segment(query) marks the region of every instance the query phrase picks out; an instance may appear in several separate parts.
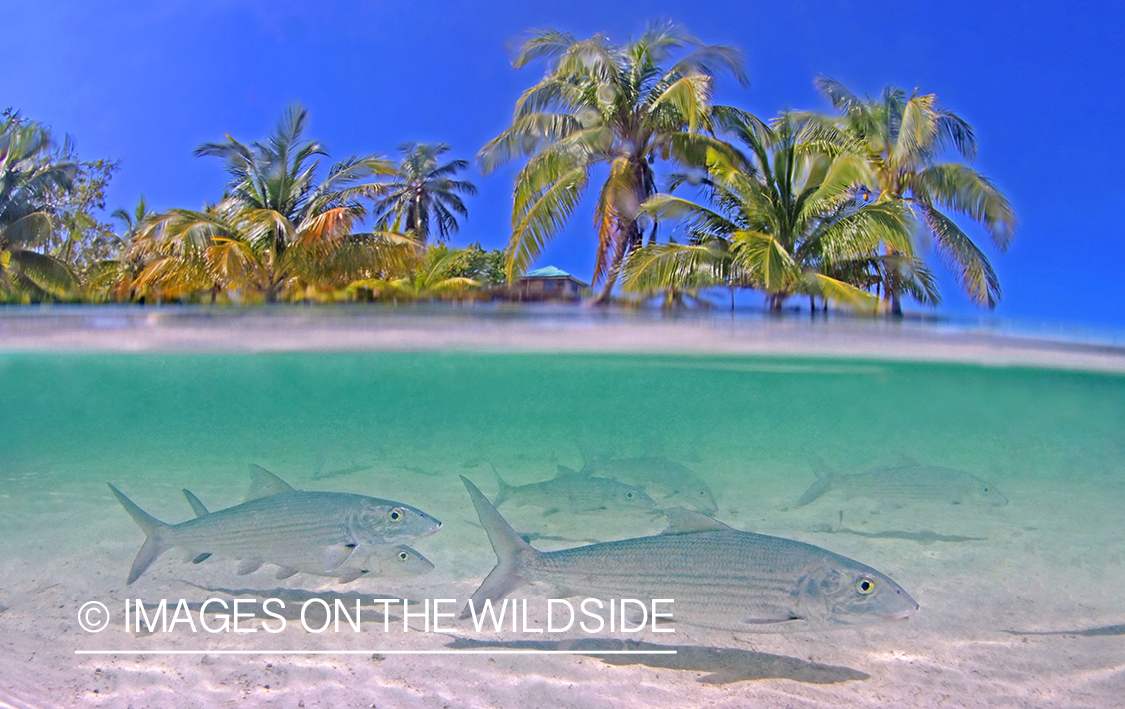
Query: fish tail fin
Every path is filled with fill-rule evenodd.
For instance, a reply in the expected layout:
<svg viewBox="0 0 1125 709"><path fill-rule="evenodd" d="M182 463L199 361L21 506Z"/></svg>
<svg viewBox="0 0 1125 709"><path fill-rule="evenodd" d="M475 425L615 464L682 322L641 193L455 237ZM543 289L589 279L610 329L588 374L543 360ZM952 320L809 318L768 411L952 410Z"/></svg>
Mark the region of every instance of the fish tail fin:
<svg viewBox="0 0 1125 709"><path fill-rule="evenodd" d="M515 487L507 483L500 475L494 464L490 463L498 484L499 490L495 499L492 504L497 507L509 499Z"/></svg>
<svg viewBox="0 0 1125 709"><path fill-rule="evenodd" d="M818 479L804 493L793 506L797 508L807 505L822 496L830 490L834 482L836 475L835 471L829 467L825 461L818 454L806 453Z"/></svg>
<svg viewBox="0 0 1125 709"><path fill-rule="evenodd" d="M471 599L472 608L480 609L486 600L499 601L527 581L520 575L520 570L529 557L536 557L539 553L521 538L473 483L461 475L463 482L468 490L476 511L497 556L497 564L474 593ZM459 617L463 619L472 615L468 604Z"/></svg>
<svg viewBox="0 0 1125 709"><path fill-rule="evenodd" d="M146 535L146 539L134 560L126 584L133 584L144 572L168 547L163 539L163 533L169 526L145 512L111 484L108 485L121 504Z"/></svg>

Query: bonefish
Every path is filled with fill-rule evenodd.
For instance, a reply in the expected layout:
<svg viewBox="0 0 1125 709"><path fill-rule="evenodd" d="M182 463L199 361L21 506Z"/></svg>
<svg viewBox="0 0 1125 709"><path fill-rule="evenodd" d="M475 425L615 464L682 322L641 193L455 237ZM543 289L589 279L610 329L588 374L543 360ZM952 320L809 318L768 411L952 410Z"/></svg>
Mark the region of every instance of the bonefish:
<svg viewBox="0 0 1125 709"><path fill-rule="evenodd" d="M348 493L299 491L259 466L250 465L251 485L245 501L238 505L213 512L197 509L197 518L171 526L144 512L113 485L108 485L121 504L146 534L146 538L131 567L127 582L132 585L165 550L183 547L197 562L212 555L228 556L241 560L240 571L247 573L268 562L280 566L278 577L284 577L301 570L332 576L351 558L364 559L380 545L394 545L436 532L442 523L418 509L398 502ZM348 571L340 580L347 581L352 572Z"/></svg>

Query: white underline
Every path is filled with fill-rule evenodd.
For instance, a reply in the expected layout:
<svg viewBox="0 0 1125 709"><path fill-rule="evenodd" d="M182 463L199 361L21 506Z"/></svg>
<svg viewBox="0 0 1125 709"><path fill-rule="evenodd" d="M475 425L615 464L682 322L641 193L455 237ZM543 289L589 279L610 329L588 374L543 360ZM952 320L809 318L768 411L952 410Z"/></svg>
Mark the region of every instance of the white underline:
<svg viewBox="0 0 1125 709"><path fill-rule="evenodd" d="M677 655L677 650L560 650L482 649L480 650L74 650L75 655L376 655L547 655Z"/></svg>

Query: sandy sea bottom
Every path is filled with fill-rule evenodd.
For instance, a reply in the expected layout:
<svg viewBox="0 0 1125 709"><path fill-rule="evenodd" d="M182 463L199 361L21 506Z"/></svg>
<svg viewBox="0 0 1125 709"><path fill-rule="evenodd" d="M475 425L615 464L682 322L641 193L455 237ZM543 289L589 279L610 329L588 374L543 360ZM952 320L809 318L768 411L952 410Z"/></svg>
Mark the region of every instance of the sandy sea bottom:
<svg viewBox="0 0 1125 709"><path fill-rule="evenodd" d="M431 353L305 354L250 355L11 354L0 356L0 643L0 706L571 707L750 706L1112 706L1125 691L1125 627L1125 532L1121 511L1125 502L1125 380L1121 376L1017 368L749 357ZM458 620L455 632L383 630L381 611L369 604L363 631L308 633L292 618L283 633L129 632L121 615L126 600L287 597L294 608L307 597L458 599L457 610L496 561L457 475L470 477L490 496L497 490L492 465L514 484L551 478L558 465L582 467L579 443L606 456L665 456L686 465L710 485L720 506L716 517L737 528L807 541L868 564L891 576L917 599L922 609L906 622L794 634L737 634L675 625L675 634L638 633L625 645L620 634L481 632ZM154 517L176 523L192 516L180 490L188 487L214 510L241 502L251 462L265 466L300 489L356 492L411 503L444 521L441 531L412 544L437 567L421 578L363 579L347 585L304 573L278 582L270 566L240 577L231 558L190 565L177 550L164 555L131 587L124 579L144 536L104 486L111 481ZM814 479L813 456L846 474L911 460L968 471L1001 489L1010 501L1005 507L955 506L937 498L904 504L832 493L803 508L790 508ZM663 520L632 513L570 515L526 507L502 509L517 529L541 535L541 549L658 533ZM495 649L652 649L657 642L677 655L509 655ZM92 599L107 604L113 621L104 632L89 634L78 625L78 609ZM352 655L223 655L220 650L350 650ZM206 650L203 655L75 655L76 649L137 651ZM475 655L397 655L394 650L489 650ZM533 588L514 595L541 599Z"/></svg>

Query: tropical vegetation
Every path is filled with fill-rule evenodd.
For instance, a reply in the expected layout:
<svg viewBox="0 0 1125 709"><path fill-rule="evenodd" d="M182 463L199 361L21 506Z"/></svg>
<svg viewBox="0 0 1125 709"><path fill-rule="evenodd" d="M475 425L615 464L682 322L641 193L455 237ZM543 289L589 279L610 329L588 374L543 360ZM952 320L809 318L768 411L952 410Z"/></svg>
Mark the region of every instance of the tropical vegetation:
<svg viewBox="0 0 1125 709"><path fill-rule="evenodd" d="M111 160L81 161L69 136L57 146L49 129L8 109L0 117L0 301L172 302L401 301L501 298L589 203L597 242L592 258L593 302L641 302L658 295L667 306L704 303L718 290L761 292L770 311L782 310L792 298L808 299L811 310L834 303L862 312L901 314L905 297L927 306L941 301L929 254L950 269L971 301L994 308L1003 294L994 266L964 225L978 225L999 253L1009 247L1018 224L1010 201L989 179L969 166L979 147L971 125L932 95L889 86L877 97L859 96L828 77L815 80L832 112L786 111L769 120L713 101L716 81L726 76L745 87L749 83L741 52L731 46L704 44L676 24L656 23L636 38L614 43L601 33L585 39L554 29L535 30L516 49L512 66L543 65L543 77L518 96L510 125L476 155L483 175L518 160L509 229L502 249L451 246L478 188L462 176L471 166L444 143L402 142L397 160L372 154L332 162L324 145L307 137L309 112L291 105L265 141L245 143L231 137L196 148L195 156L220 159L229 177L224 192L203 206L153 210L145 200L104 217L106 187L119 166Z"/></svg>
<svg viewBox="0 0 1125 709"><path fill-rule="evenodd" d="M438 157L450 151L450 146L443 143L433 145L412 143L405 143L399 148L404 158L390 181L379 186L382 196L372 208L378 216L379 229L410 234L424 246L432 239L443 243L460 228L455 213L467 218L468 211L460 195L473 196L478 192L471 182L453 179L456 174L468 168L469 164L466 160L454 160L439 166Z"/></svg>
<svg viewBox="0 0 1125 709"><path fill-rule="evenodd" d="M1003 253L1009 245L1016 229L1016 218L1011 203L990 180L966 165L938 160L950 151L969 161L976 156L977 144L973 128L957 114L941 106L936 94L907 93L899 87L887 86L878 98L860 98L834 79L822 77L814 82L840 116L832 117L808 113L804 117L818 137L839 149L859 154L870 164L872 175L863 187L866 196L876 201L898 203L906 208L918 233L930 236L940 258L955 272L966 295L976 303L992 308L1001 300L1000 283L987 256L946 212L970 219L982 225L994 246ZM901 293L920 296L913 276L923 264L890 246L883 252L884 291L891 313L901 313ZM936 303L941 299L934 290L919 300Z"/></svg>
<svg viewBox="0 0 1125 709"><path fill-rule="evenodd" d="M771 310L780 310L787 297L800 294L845 302L861 309L875 307L876 300L866 289L878 272L873 266L885 244L910 257L913 253L906 210L897 202L871 202L864 199L861 184L872 179L870 168L860 155L822 149L806 137L807 130L785 114L770 129L754 121L740 121L727 127L747 149L746 155L736 150L711 150L701 175L681 174L673 177L673 187L692 182L704 189L708 205L670 194L655 195L642 206L643 211L660 220L679 220L687 223L688 243L652 244L634 251L626 265L625 288L631 291L663 290L696 295L701 288L722 285L754 288L765 293Z"/></svg>
<svg viewBox="0 0 1125 709"><path fill-rule="evenodd" d="M6 112L0 125L0 289L7 298L25 298L64 297L77 286L77 281L68 266L49 252L58 219L49 208L53 197L60 192L72 192L77 166L71 162L60 161L52 151L54 147L48 130L36 123L23 120L18 114Z"/></svg>
<svg viewBox="0 0 1125 709"><path fill-rule="evenodd" d="M371 278L407 266L417 257L418 243L409 235L383 231L357 232L354 228L368 213L363 201L378 196L381 186L371 180L376 176L393 173L389 162L376 156L354 157L331 165L322 179L318 177L319 159L327 154L319 142L302 140L308 121L307 111L299 106L289 107L269 140L246 145L230 137L225 143L208 143L196 149L196 155L221 157L231 177L224 199L201 210L173 209L150 217L125 254L146 263L134 283L143 295L158 299L177 298L206 289L213 300L222 293L256 297L274 303L281 297L308 297L319 290L344 288L353 280Z"/></svg>
<svg viewBox="0 0 1125 709"><path fill-rule="evenodd" d="M536 32L520 47L513 64L518 68L538 59L547 62L545 77L519 97L510 127L483 147L480 156L485 173L522 154L530 157L516 179L507 269L509 280L528 266L567 223L593 178L594 168L605 165L608 173L598 191L595 215L598 243L593 279L604 283L597 300L608 301L624 260L643 240L642 204L658 190L653 164L660 160L680 160L703 152L716 140L710 134L716 114L736 110L712 105L711 98L715 72L724 69L745 85L747 79L740 52L728 46L704 45L673 24L653 24L638 40L616 45L600 34L584 41L554 29ZM692 49L673 61L676 51Z"/></svg>

